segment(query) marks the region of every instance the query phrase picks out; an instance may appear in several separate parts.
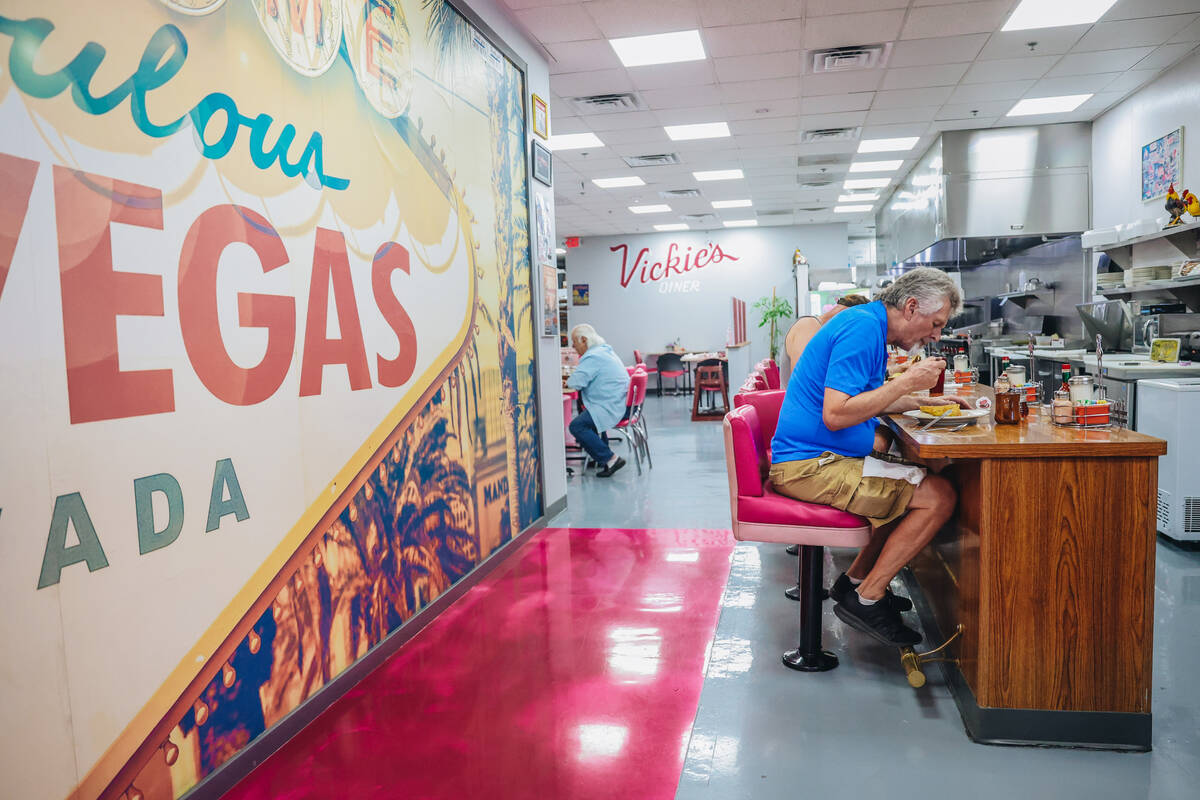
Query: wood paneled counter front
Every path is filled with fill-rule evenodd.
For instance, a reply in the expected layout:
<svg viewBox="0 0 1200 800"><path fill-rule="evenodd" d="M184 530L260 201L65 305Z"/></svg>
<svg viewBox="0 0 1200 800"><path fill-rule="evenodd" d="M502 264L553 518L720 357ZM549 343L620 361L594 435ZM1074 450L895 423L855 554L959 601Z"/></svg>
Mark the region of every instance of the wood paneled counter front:
<svg viewBox="0 0 1200 800"><path fill-rule="evenodd" d="M917 604L926 627L949 633L962 623L963 637L951 648L958 661L946 670L968 732L976 740L995 743L1053 744L1120 749L1150 749L1157 457L1166 452L1166 442L1131 431L1059 428L1035 412L1017 426L982 422L955 432L917 431L915 421L898 415L885 419L907 451L927 459L953 458L943 474L956 484L960 494L954 520L911 566L926 602Z"/></svg>

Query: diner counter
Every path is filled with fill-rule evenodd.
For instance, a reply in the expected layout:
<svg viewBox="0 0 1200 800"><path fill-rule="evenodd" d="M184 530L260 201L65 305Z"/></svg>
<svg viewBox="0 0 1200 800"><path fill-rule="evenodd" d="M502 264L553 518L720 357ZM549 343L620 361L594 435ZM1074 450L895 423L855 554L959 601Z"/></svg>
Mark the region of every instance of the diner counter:
<svg viewBox="0 0 1200 800"><path fill-rule="evenodd" d="M1093 748L1147 750L1151 743L1154 558L1157 496L1157 457L1166 452L1166 442L1133 431L1057 428L1036 412L1016 426L985 422L957 431L916 431L914 421L901 415L884 418L906 450L928 458L953 458L942 474L955 483L959 498L953 519L910 566L920 590L913 592L931 648L962 625L946 673L969 736L981 742L1079 746Z"/></svg>

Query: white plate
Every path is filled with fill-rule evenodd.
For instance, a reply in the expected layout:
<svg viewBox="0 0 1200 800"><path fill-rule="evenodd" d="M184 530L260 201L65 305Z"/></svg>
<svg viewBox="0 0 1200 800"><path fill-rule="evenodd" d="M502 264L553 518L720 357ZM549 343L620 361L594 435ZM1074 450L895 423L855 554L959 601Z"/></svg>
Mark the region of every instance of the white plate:
<svg viewBox="0 0 1200 800"><path fill-rule="evenodd" d="M904 416L923 422L928 422L935 419L939 420L931 427L951 426L959 424L974 424L981 418L986 417L990 411L986 409L961 409L958 416L944 416L936 417L919 410L919 409L903 412Z"/></svg>

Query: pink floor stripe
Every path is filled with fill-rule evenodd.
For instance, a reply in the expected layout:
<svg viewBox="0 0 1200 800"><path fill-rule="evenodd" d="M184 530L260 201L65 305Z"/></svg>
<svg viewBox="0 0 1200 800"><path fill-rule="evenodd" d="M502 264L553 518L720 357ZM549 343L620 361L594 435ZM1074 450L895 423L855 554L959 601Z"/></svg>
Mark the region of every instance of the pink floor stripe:
<svg viewBox="0 0 1200 800"><path fill-rule="evenodd" d="M540 532L378 669L230 792L226 798L539 798L673 798L703 682L706 652L715 631L734 544L730 531L684 530L547 529Z"/></svg>

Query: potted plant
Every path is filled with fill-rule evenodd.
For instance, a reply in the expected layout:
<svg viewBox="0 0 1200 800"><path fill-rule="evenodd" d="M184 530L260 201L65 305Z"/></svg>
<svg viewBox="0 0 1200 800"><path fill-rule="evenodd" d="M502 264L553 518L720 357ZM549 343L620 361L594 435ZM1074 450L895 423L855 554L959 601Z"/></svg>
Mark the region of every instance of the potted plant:
<svg viewBox="0 0 1200 800"><path fill-rule="evenodd" d="M771 296L761 298L755 302L754 308L760 315L759 327L769 326L769 350L771 359L776 361L778 350L778 341L781 321L788 320L793 316L793 310L790 304L786 299L777 297L774 288Z"/></svg>

